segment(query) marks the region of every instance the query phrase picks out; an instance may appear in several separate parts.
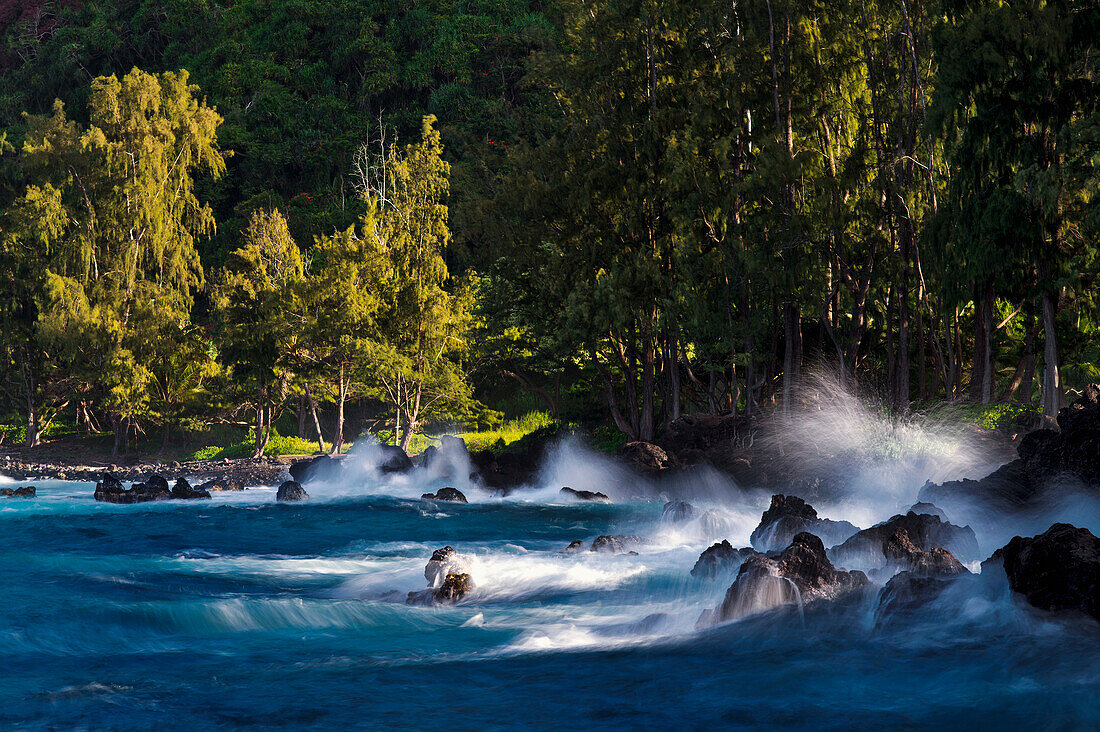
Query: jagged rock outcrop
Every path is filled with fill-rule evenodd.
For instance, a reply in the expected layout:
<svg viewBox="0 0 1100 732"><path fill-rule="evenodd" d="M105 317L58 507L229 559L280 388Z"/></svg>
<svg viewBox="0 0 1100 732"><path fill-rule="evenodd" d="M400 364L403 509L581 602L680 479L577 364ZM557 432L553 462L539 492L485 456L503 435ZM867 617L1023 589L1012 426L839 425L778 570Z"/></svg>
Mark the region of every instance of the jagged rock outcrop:
<svg viewBox="0 0 1100 732"><path fill-rule="evenodd" d="M896 515L878 525L858 532L842 543L829 549L829 554L832 560L840 565L868 569L880 568L886 564L882 551L884 543L900 530L904 530L912 544L924 552L937 547L947 550L963 561L972 561L979 558L979 550L975 534L969 526L960 527L944 521L935 515L910 513Z"/></svg>
<svg viewBox="0 0 1100 732"><path fill-rule="evenodd" d="M934 547L926 551L919 548L912 542L905 528L900 528L883 544L882 551L888 567L910 572L917 576L928 577L947 577L970 573L968 569L949 551L941 547Z"/></svg>
<svg viewBox="0 0 1100 732"><path fill-rule="evenodd" d="M310 497L301 484L295 481L285 481L277 488L276 500L282 502L292 502L305 500Z"/></svg>
<svg viewBox="0 0 1100 732"><path fill-rule="evenodd" d="M910 512L918 514L925 514L937 516L944 521L949 521L947 514L941 509L931 503L919 501L908 509L907 513Z"/></svg>
<svg viewBox="0 0 1100 732"><path fill-rule="evenodd" d="M1045 533L1031 538L1015 537L982 564L982 572L995 571L996 564L1002 565L1012 591L1023 595L1032 606L1047 610L1078 610L1100 620L1100 540L1087 529L1059 522L1051 526Z"/></svg>
<svg viewBox="0 0 1100 732"><path fill-rule="evenodd" d="M791 544L778 558L757 555L749 556L742 564L737 577L728 590L722 603L712 611L705 612L698 622L700 626L729 621L782 606L834 599L867 586L870 582L863 572L838 570L830 563L820 538L806 532L796 534Z"/></svg>
<svg viewBox="0 0 1100 732"><path fill-rule="evenodd" d="M678 523L691 520L697 513L696 508L691 504L686 501L668 501L663 507L661 517L662 523Z"/></svg>
<svg viewBox="0 0 1100 732"><path fill-rule="evenodd" d="M1025 434L1017 448L1017 458L980 480L951 481L939 485L928 483L920 491L919 500L933 502L960 516L974 505L1004 513L1019 513L1027 510L1051 491L1066 487L1100 486L1100 410L1100 384L1090 384L1072 405L1060 410L1057 419L1059 431L1044 428Z"/></svg>
<svg viewBox="0 0 1100 732"><path fill-rule="evenodd" d="M635 441L624 444L619 450L619 456L623 459L632 467L642 473L657 473L677 466L675 460L663 449L658 444L642 441Z"/></svg>
<svg viewBox="0 0 1100 732"><path fill-rule="evenodd" d="M26 487L6 488L0 488L0 497L17 498L32 498L36 497L37 488L34 486L24 486Z"/></svg>
<svg viewBox="0 0 1100 732"><path fill-rule="evenodd" d="M188 481L184 478L179 478L171 490L171 498L175 500L211 499L210 493L200 488L192 487Z"/></svg>
<svg viewBox="0 0 1100 732"><path fill-rule="evenodd" d="M808 532L818 536L831 545L839 543L856 533L860 529L849 522L819 518L815 509L801 498L779 494L772 496L770 506L762 515L761 522L751 534L749 543L760 552L779 551L791 544L794 536L802 532Z"/></svg>
<svg viewBox="0 0 1100 732"><path fill-rule="evenodd" d="M595 552L613 553L616 554L627 553L631 551L630 547L641 545L646 543L645 539L641 537L630 535L602 535L594 539L589 550Z"/></svg>
<svg viewBox="0 0 1100 732"><path fill-rule="evenodd" d="M563 554L572 554L584 551L584 542L581 540L573 540L567 547L559 552Z"/></svg>
<svg viewBox="0 0 1100 732"><path fill-rule="evenodd" d="M750 547L735 549L727 539L714 544L702 552L689 574L704 579L713 579L720 575L731 572L739 568L745 559L759 553Z"/></svg>
<svg viewBox="0 0 1100 732"><path fill-rule="evenodd" d="M576 490L567 486L561 488L560 493L566 496L583 501L607 503L611 503L610 498L605 494L601 492L596 492L584 490Z"/></svg>
<svg viewBox="0 0 1100 732"><path fill-rule="evenodd" d="M468 503L466 496L460 491L453 487L448 486L438 490L436 493L428 493L422 494L421 499L434 500L462 503Z"/></svg>

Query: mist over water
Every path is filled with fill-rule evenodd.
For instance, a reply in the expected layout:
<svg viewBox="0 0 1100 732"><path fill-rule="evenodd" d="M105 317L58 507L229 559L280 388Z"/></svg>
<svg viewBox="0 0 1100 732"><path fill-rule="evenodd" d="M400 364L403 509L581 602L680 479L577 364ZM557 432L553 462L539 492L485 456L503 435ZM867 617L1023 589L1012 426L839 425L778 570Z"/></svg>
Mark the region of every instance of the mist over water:
<svg viewBox="0 0 1100 732"><path fill-rule="evenodd" d="M705 466L667 476L639 478L613 459L570 439L552 447L532 484L505 497L480 485L461 452L403 474L381 472L382 448L361 441L341 471L307 484L309 502L275 504L273 488L216 494L211 501L117 506L93 502L91 483L40 482L37 500L0 502L0 582L6 591L0 642L8 679L0 689L0 727L51 727L226 727L437 726L462 729L515 728L729 727L1034 726L1077 728L1099 725L1100 628L1083 617L1043 613L1010 596L1002 573L966 578L921 611L882 622L876 616L878 587L837 602L794 603L777 584L784 605L717 626L696 628L701 615L721 603L733 575L706 580L689 575L701 551L721 538L745 547L771 495ZM867 527L911 506L924 481L983 476L1003 458L972 434L929 416L892 419L839 389L822 391L769 438L804 470L831 476L824 501L811 500L820 515ZM1037 534L1058 516L1100 531L1095 497L1071 490L1032 515L973 522L984 557L1003 544L1004 531ZM476 589L453 606L407 605L405 597L426 587L424 566L433 551L448 544L466 557ZM561 551L571 542L608 534L642 536L631 554ZM467 505L419 499L447 484L465 492ZM578 502L559 492L563 486L606 493L612 504ZM665 500L689 500L694 510L684 521L661 515Z"/></svg>

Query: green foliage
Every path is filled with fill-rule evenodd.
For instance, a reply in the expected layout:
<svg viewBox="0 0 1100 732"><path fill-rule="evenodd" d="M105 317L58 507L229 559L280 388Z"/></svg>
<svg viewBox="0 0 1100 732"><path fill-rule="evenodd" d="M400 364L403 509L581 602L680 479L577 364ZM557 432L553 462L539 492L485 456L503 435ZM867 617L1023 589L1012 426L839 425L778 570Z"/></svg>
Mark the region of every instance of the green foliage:
<svg viewBox="0 0 1100 732"><path fill-rule="evenodd" d="M313 455L316 451L317 443L294 436L286 437L279 434L277 430L272 429L269 439L264 449L263 455L269 457L275 457L287 455ZM188 459L195 460L217 460L229 458L242 458L252 456L255 446L255 431L250 431L248 436L242 441L225 446L208 446L198 449Z"/></svg>

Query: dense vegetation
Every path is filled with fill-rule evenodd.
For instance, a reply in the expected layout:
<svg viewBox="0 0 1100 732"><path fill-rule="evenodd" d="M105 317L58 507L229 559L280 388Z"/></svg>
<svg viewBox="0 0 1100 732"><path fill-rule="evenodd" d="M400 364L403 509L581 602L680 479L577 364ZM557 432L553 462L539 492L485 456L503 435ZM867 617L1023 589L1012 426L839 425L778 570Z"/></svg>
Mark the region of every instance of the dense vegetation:
<svg viewBox="0 0 1100 732"><path fill-rule="evenodd" d="M490 427L537 406L567 421L612 424L631 439L653 439L663 424L686 411L753 412L794 404L804 368L823 365L879 394L899 413L918 400L1015 401L1053 415L1067 390L1098 376L1100 233L1100 5L1079 1L901 0L897 3L754 0L738 3L632 0L486 1L186 0L171 3L13 0L1 4L0 315L3 319L2 393L34 445L57 415L89 433L112 427L117 450L135 433L187 431L217 421L251 426L253 453L262 455L282 411L297 406L300 432L324 449L341 449L348 403L406 448L423 425L440 420Z"/></svg>

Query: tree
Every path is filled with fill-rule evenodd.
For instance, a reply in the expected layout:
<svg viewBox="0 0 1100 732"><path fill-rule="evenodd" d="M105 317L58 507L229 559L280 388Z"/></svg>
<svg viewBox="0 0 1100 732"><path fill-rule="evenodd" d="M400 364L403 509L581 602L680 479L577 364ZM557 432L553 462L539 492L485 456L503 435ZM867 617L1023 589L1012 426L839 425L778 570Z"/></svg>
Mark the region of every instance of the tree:
<svg viewBox="0 0 1100 732"><path fill-rule="evenodd" d="M222 118L198 98L198 88L188 83L187 71L152 75L135 68L122 79L99 76L90 86L88 127L68 119L59 100L49 117L30 117L20 162L31 181L14 207L19 212L4 249L10 252L38 247L17 297L26 313L32 300L37 304L37 328L54 373L73 381L81 398L93 395L110 415L116 434L116 450L138 414L143 413L150 365L134 362L136 347L148 336L140 305L154 304L159 317L169 317L182 324L187 323L195 291L203 285L203 271L194 242L214 229L213 211L196 197L194 175L203 171L217 178L226 168L215 135ZM41 432L37 400L44 384L33 372L44 367L23 358L28 409L28 441L33 443ZM87 354L72 339L78 334L90 345ZM168 358L172 354L162 351L155 358Z"/></svg>
<svg viewBox="0 0 1100 732"><path fill-rule="evenodd" d="M367 190L369 211L361 221L360 238L368 243L369 259L377 268L371 277L378 287L379 302L370 352L369 392L390 403L396 414L395 442L406 451L421 421L447 404L460 404L470 397L461 362L465 350L473 288L460 285L450 292L444 286L450 275L443 255L450 241L447 204L449 165L442 159L443 145L432 115L423 119L420 140L399 151L394 143L376 160Z"/></svg>
<svg viewBox="0 0 1100 732"><path fill-rule="evenodd" d="M298 346L303 318L299 292L304 273L304 262L300 251L290 234L286 220L278 210L253 212L243 236L244 244L230 254L218 280L215 293L215 304L221 327L222 356L229 368L232 379L252 395L251 402L255 412L253 457L261 457L269 441L275 414L286 394L292 374L293 357Z"/></svg>

